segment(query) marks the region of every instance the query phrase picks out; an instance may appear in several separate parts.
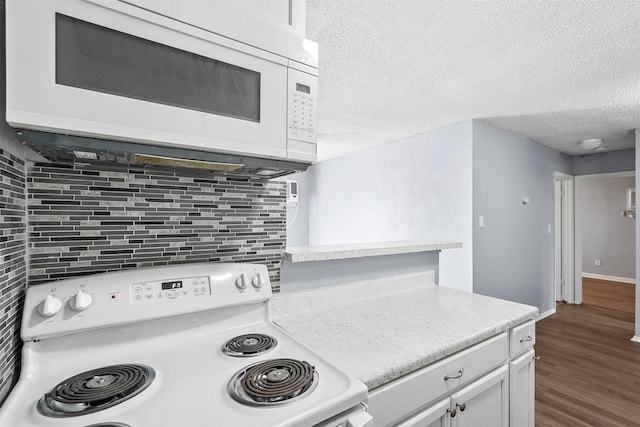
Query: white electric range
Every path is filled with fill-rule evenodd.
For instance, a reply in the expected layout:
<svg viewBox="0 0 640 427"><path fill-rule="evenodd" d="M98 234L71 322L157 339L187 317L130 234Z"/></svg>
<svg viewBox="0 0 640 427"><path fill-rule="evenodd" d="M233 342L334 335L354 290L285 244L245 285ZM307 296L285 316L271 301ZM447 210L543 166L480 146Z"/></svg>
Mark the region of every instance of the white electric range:
<svg viewBox="0 0 640 427"><path fill-rule="evenodd" d="M88 276L33 286L27 288L21 334L23 342L21 375L17 384L0 410L0 426L130 427L271 426L291 426L364 427L373 424L366 410L367 389L365 385L341 371L297 341L270 320L269 301L272 295L267 269L263 265L206 263L134 270Z"/></svg>

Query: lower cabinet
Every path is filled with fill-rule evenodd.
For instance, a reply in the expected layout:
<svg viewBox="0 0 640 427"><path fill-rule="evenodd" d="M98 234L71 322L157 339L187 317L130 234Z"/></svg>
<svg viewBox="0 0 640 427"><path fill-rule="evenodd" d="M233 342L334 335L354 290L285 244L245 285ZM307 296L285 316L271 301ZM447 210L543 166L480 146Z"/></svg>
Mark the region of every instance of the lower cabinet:
<svg viewBox="0 0 640 427"><path fill-rule="evenodd" d="M505 365L452 395L451 400L452 405L451 414L456 410L455 417L452 417L452 426L459 427L509 427L509 374L508 367Z"/></svg>
<svg viewBox="0 0 640 427"><path fill-rule="evenodd" d="M449 410L451 405L450 401L451 399L447 397L441 401L431 406L408 420L397 425L396 427L450 427L450 419Z"/></svg>
<svg viewBox="0 0 640 427"><path fill-rule="evenodd" d="M535 427L535 365L534 350L529 350L525 354L510 362L509 366L510 372L510 387L511 391L510 398L510 425L513 427Z"/></svg>
<svg viewBox="0 0 640 427"><path fill-rule="evenodd" d="M508 333L504 332L382 386L370 392L368 401L370 414L374 417L374 427L535 427L535 361L533 347L535 343L535 321L528 321L510 329Z"/></svg>
<svg viewBox="0 0 640 427"><path fill-rule="evenodd" d="M509 427L509 367L504 365L481 378L402 423L397 427Z"/></svg>

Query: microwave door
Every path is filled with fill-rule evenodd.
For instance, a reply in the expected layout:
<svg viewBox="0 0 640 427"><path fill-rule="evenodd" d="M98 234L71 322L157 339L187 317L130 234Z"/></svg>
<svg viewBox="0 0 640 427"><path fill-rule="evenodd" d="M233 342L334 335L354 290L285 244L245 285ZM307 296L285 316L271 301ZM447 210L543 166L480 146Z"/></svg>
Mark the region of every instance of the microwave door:
<svg viewBox="0 0 640 427"><path fill-rule="evenodd" d="M182 108L260 123L260 73L256 71L138 37L58 13L56 13L56 35L55 80L58 84Z"/></svg>

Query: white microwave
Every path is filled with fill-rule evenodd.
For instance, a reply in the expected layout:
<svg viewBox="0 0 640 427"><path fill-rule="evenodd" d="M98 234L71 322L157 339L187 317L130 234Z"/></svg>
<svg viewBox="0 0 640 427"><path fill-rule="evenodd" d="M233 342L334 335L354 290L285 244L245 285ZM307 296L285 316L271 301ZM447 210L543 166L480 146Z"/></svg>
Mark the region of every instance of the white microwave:
<svg viewBox="0 0 640 427"><path fill-rule="evenodd" d="M316 159L317 45L298 34L280 30L250 16L224 11L223 2L192 0L187 2L155 0L6 0L7 73L7 122L16 129L100 140L244 155L309 163ZM216 32L226 28L240 29L230 36ZM260 46L261 37L269 42Z"/></svg>

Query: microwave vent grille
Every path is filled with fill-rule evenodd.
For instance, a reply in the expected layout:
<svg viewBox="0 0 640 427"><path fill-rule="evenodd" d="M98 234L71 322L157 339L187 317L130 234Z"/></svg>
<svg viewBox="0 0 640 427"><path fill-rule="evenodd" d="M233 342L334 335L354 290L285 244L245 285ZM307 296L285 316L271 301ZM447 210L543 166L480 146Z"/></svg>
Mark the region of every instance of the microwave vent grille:
<svg viewBox="0 0 640 427"><path fill-rule="evenodd" d="M185 159L153 155L135 153L134 158L136 163L153 165L177 167L185 167L189 168L213 170L226 171L234 171L246 166L243 164L238 164L217 162L197 160Z"/></svg>
<svg viewBox="0 0 640 427"><path fill-rule="evenodd" d="M200 173L215 173L239 175L246 175L261 179L269 179L307 170L310 164L293 161L205 151L138 143L101 139L83 136L66 135L32 130L16 129L16 133L20 141L48 160L59 163L108 164L120 164L164 168L177 168Z"/></svg>

